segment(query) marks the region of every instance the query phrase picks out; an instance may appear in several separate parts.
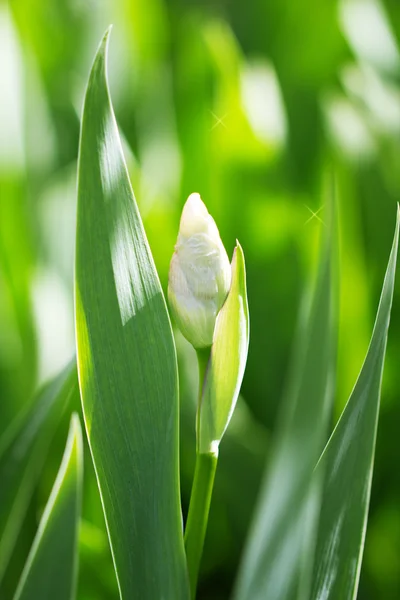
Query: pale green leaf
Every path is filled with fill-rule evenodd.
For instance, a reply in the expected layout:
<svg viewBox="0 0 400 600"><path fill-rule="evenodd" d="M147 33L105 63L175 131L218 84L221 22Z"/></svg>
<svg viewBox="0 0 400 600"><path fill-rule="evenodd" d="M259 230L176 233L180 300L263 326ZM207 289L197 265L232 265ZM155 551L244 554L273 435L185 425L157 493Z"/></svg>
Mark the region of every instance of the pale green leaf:
<svg viewBox="0 0 400 600"><path fill-rule="evenodd" d="M90 76L85 99L81 133L79 164L75 294L76 300L76 322L79 378L87 433L100 489L121 597L128 600L186 599L189 593L183 539L179 481L178 388L176 353L166 305L128 176L106 80L107 33L98 50Z"/></svg>
<svg viewBox="0 0 400 600"><path fill-rule="evenodd" d="M215 327L213 343L207 369L202 395L199 415L198 450L201 453L217 452L219 443L228 425L235 407L242 381L246 364L249 341L249 315L247 298L245 265L243 252L241 246L237 243L232 260L232 282L228 296L218 315Z"/></svg>
<svg viewBox="0 0 400 600"><path fill-rule="evenodd" d="M45 508L39 527L26 563L15 595L13 600L70 600L75 597L78 556L78 530L81 506L83 455L82 434L78 416L74 414L72 418L66 447L60 468L48 502Z"/></svg>
<svg viewBox="0 0 400 600"><path fill-rule="evenodd" d="M380 394L394 286L399 234L399 211L395 234L373 333L367 355L355 387L317 466L315 477L319 477L321 472L326 474L318 534L314 572L314 583L311 598L315 600L348 600L356 598L365 538L372 477L375 445L379 410Z"/></svg>

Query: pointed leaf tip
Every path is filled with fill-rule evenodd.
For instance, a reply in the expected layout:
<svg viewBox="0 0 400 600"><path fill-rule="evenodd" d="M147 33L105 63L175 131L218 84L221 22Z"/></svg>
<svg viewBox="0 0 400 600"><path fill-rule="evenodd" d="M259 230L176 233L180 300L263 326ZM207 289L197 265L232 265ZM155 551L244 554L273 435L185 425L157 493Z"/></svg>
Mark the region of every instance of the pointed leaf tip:
<svg viewBox="0 0 400 600"><path fill-rule="evenodd" d="M245 298L247 304L247 290L246 273L244 253L242 248L238 240L236 240L236 246L234 252L235 257L237 262L237 274L240 288L242 286L242 294Z"/></svg>
<svg viewBox="0 0 400 600"><path fill-rule="evenodd" d="M80 420L78 414L75 412L74 412L71 417L71 423L70 425L71 429L74 433L75 435L80 429Z"/></svg>
<svg viewBox="0 0 400 600"><path fill-rule="evenodd" d="M106 30L101 41L99 46L99 50L103 48L105 53L107 53L108 49L110 35L112 30L113 26L111 23Z"/></svg>
<svg viewBox="0 0 400 600"><path fill-rule="evenodd" d="M107 82L107 75L106 68L108 56L109 42L111 31L113 26L111 24L105 32L99 44L95 55L90 73L89 78L86 95L87 95L89 89L93 83L96 79L99 73L104 74L104 78Z"/></svg>

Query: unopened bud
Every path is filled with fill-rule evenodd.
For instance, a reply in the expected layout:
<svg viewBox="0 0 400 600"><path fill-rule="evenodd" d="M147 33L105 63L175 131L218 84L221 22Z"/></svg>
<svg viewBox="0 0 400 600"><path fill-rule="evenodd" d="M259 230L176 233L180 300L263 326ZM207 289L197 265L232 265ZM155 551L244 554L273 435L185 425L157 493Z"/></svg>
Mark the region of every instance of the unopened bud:
<svg viewBox="0 0 400 600"><path fill-rule="evenodd" d="M168 296L171 309L175 320L182 333L186 338L196 349L212 346L216 318L227 296L231 282L231 268L227 254L220 237L219 232L214 220L208 212L198 193L194 193L189 196L183 209L178 237L170 267L169 275Z"/></svg>

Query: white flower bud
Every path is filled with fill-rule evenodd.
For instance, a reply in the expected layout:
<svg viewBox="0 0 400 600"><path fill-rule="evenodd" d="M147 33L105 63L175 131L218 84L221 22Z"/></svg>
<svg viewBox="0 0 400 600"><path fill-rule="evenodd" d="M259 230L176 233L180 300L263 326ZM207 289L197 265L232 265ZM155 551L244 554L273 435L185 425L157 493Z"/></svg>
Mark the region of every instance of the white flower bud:
<svg viewBox="0 0 400 600"><path fill-rule="evenodd" d="M189 197L184 206L180 222L179 234L170 266L168 292L169 303L175 320L182 333L195 348L204 348L212 345L216 317L226 298L231 284L231 266L225 249L222 243L217 226L201 199L199 194L193 193Z"/></svg>

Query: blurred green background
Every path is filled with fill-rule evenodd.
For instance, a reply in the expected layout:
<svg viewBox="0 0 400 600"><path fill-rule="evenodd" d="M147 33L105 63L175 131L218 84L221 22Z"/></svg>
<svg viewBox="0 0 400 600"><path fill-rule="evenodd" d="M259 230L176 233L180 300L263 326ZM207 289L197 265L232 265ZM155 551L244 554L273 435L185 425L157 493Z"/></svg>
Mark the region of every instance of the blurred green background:
<svg viewBox="0 0 400 600"><path fill-rule="evenodd" d="M13 0L0 7L0 434L31 396L36 385L62 368L74 352L73 277L76 175L80 115L87 76L98 42L109 23L114 23L109 60L109 77L112 97L135 192L164 289L183 202L192 191L199 191L215 219L229 254L239 238L247 260L251 332L249 359L237 412L222 446L205 552L199 598L228 599L253 509L285 383L300 300L315 265L318 238L324 227L323 184L326 173L335 170L340 210L340 263L341 295L336 418L347 400L367 348L394 228L396 203L400 197L400 8L398 0L253 0L244 3L221 0ZM397 600L400 596L400 368L400 283L395 295L384 380L369 524L358 600ZM107 600L119 597L89 452L86 447L84 507L80 544L79 600ZM68 425L68 414L58 430L7 573L2 600L10 599L61 459ZM197 381L195 358L187 343L177 334L182 396L181 442L182 498L186 514L194 463L194 409Z"/></svg>

